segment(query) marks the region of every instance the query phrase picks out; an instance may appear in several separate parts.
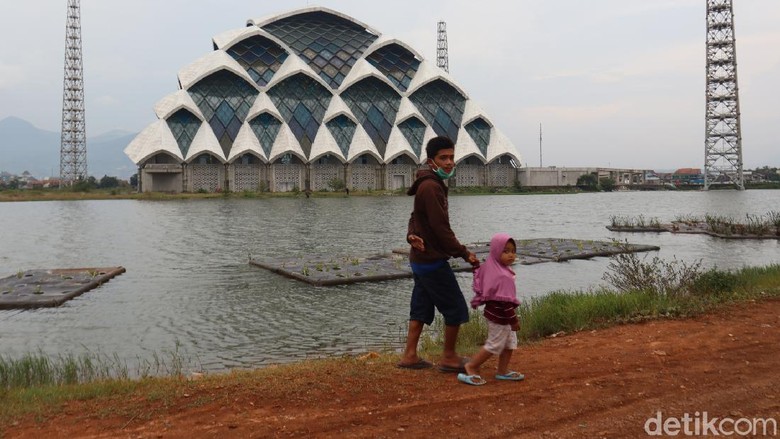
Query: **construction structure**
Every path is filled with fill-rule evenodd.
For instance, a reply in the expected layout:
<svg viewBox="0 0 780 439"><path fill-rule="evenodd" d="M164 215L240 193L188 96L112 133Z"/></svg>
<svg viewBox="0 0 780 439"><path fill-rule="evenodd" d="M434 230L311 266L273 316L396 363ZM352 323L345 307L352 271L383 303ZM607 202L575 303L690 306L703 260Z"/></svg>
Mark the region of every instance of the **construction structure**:
<svg viewBox="0 0 780 439"><path fill-rule="evenodd" d="M733 9L731 0L707 0L707 32L706 93L704 189L709 189L712 184L733 184L738 190L744 190L742 143L738 89L736 53Z"/></svg>
<svg viewBox="0 0 780 439"><path fill-rule="evenodd" d="M66 30L66 45L64 65L64 80L61 137L60 162L60 185L69 185L78 180L85 180L87 176L87 163L84 96L80 9L80 0L68 0Z"/></svg>
<svg viewBox="0 0 780 439"><path fill-rule="evenodd" d="M449 74L448 48L447 35L446 22L442 21L439 21L437 27L438 31L437 44L437 66Z"/></svg>
<svg viewBox="0 0 780 439"><path fill-rule="evenodd" d="M139 168L139 191L192 192L252 191L397 190L410 187L420 166L426 162L425 144L433 137L444 135L457 142L456 156L457 172L449 183L459 187L472 186L513 187L521 158L511 141L493 124L492 119L449 74L407 44L345 14L322 7L311 7L247 21L247 25L214 36L213 50L182 69L177 77L180 89L163 98L154 108L158 119L141 132L124 151Z"/></svg>

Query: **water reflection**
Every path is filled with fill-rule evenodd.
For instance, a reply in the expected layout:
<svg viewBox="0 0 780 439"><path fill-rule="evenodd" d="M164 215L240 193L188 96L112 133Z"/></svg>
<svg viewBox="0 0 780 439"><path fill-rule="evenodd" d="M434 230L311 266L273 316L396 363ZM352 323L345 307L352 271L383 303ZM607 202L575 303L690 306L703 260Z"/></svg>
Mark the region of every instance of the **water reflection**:
<svg viewBox="0 0 780 439"><path fill-rule="evenodd" d="M177 345L209 370L254 366L299 358L398 345L404 335L411 279L317 289L247 265L248 256L345 255L371 255L402 246L412 200L408 197L180 200L176 201L100 201L0 203L4 226L0 231L0 276L35 268L124 265L128 271L107 284L58 308L29 311L0 311L0 353L13 356L39 349L45 353L116 352L130 363L173 349ZM656 217L666 223L681 214L720 214L743 218L745 214L762 214L780 202L780 191L710 192L451 197L450 204L453 227L464 242L488 240L494 232L505 231L520 239L554 237L607 240L618 239L661 246L660 257L692 261L701 258L706 265L727 268L780 262L779 241L727 241L696 235L610 233L605 227L611 215ZM599 285L609 260L601 259L518 267L518 291L526 298L558 289L582 289ZM470 295L470 274L458 274L460 285Z"/></svg>

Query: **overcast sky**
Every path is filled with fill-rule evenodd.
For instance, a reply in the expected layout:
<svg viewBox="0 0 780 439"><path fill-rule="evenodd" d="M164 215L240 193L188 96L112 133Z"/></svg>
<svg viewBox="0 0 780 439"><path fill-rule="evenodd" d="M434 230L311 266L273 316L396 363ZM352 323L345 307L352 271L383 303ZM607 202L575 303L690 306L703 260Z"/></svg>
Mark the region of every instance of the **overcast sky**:
<svg viewBox="0 0 780 439"><path fill-rule="evenodd" d="M227 30L244 27L248 18L259 18L301 7L318 5L338 10L414 47L423 56L435 62L437 20L447 21L450 73L501 130L514 142L526 165L539 166L539 124L543 126L542 160L545 166L602 166L665 169L703 166L704 147L706 0L415 0L375 1L341 0L270 2L242 0L82 0L82 28L85 74L87 131L89 137L113 130L139 131L157 119L152 109L157 100L177 90L177 71L212 50L211 37ZM28 2L0 1L0 117L22 117L42 129L60 131L66 0L37 0ZM780 163L780 0L734 0L744 159L746 168Z"/></svg>

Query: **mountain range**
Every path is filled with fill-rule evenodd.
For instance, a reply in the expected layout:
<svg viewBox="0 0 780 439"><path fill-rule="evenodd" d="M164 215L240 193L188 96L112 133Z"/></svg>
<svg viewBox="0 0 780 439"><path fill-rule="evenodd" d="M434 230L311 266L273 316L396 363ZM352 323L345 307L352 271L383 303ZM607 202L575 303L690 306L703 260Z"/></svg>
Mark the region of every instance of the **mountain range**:
<svg viewBox="0 0 780 439"><path fill-rule="evenodd" d="M29 122L14 116L0 120L0 170L19 175L26 171L39 179L50 176L58 176L60 163L60 147L61 137L60 133L37 128ZM116 130L87 138L87 164L88 174L99 179L105 175L126 179L138 171L136 167L123 151L137 134L120 130Z"/></svg>

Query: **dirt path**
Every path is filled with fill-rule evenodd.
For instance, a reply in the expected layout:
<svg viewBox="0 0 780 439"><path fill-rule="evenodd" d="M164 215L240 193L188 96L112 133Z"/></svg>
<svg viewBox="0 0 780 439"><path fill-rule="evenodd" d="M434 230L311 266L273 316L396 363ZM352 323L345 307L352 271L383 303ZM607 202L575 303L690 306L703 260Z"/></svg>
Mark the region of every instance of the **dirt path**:
<svg viewBox="0 0 780 439"><path fill-rule="evenodd" d="M320 368L317 375L303 374L288 383L293 392L285 390L285 383L261 382L248 387L197 387L162 407L159 401L149 401L143 410L123 414L120 406L111 410L88 403L73 402L42 425L31 419L6 429L7 437L179 438L202 437L481 437L628 438L645 437L645 421L661 410L663 419L706 412L709 417L771 418L780 422L780 300L735 306L709 316L677 321L655 321L554 338L517 350L512 366L527 375L525 383L498 382L489 377L487 386L473 387L458 383L454 376L433 370L415 371L399 370L386 363L357 362L346 370L335 365Z"/></svg>

